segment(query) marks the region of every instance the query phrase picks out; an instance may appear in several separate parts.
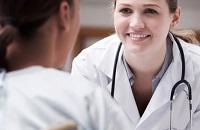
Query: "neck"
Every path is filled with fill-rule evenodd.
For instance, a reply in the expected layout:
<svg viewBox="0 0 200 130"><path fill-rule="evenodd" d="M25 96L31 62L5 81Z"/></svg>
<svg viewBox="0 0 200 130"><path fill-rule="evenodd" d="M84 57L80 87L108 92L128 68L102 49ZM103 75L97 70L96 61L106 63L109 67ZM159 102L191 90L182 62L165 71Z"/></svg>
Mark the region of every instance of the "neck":
<svg viewBox="0 0 200 130"><path fill-rule="evenodd" d="M6 58L7 59L7 63L8 71L10 71L24 68L29 67L35 65L40 65L46 67L54 67L54 56L55 58L53 51L53 44L44 44L48 42L45 42L33 41L33 43L21 43L23 42L17 43L13 43L9 46L8 46Z"/></svg>
<svg viewBox="0 0 200 130"><path fill-rule="evenodd" d="M166 44L165 43L161 50L160 49L148 51L148 53L142 53L138 54L126 52L124 49L124 56L126 60L129 65L132 72L134 72L135 76L139 78L140 77L147 77L151 78L155 77L157 73L158 73L162 66L165 58L166 50Z"/></svg>

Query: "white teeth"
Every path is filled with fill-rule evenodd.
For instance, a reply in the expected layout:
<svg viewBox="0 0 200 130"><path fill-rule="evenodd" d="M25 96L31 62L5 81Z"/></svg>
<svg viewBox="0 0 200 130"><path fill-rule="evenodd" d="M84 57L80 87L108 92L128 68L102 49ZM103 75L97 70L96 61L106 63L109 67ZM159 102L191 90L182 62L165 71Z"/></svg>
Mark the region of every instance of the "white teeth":
<svg viewBox="0 0 200 130"><path fill-rule="evenodd" d="M149 35L141 34L130 34L130 37L133 38L143 38L148 36Z"/></svg>
<svg viewBox="0 0 200 130"><path fill-rule="evenodd" d="M129 35L131 39L136 41L141 40L149 36L150 35L144 34L132 34L130 33Z"/></svg>

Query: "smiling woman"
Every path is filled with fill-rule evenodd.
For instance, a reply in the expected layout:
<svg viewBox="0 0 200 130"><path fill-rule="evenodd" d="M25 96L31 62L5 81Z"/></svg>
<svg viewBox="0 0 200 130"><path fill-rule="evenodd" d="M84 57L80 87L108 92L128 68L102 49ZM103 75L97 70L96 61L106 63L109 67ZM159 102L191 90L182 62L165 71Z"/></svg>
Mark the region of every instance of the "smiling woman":
<svg viewBox="0 0 200 130"><path fill-rule="evenodd" d="M180 102L176 102L176 106L173 110L173 116L169 116L170 110L170 94L174 85L183 77L192 85L192 88L194 103L192 114L194 118L192 119L193 123L192 127L197 130L199 126L200 116L199 118L200 108L199 95L196 90L200 91L199 82L200 70L194 68L199 68L200 64L200 50L198 46L194 46L176 38L171 31L180 21L180 8L177 0L113 0L113 11L114 25L116 34L99 41L90 47L82 51L74 60L72 66L72 75L78 75L96 83L105 88L112 94L115 99L122 107L129 117L135 124L135 130L147 129L160 130L169 129L169 127L176 129L185 130L190 127L190 112L188 108L187 95L182 94L183 88L180 88L180 91L176 91L176 96L177 94ZM180 56L179 43L183 49L184 55ZM111 85L113 81L115 85L115 90ZM121 43L122 43L122 49L118 49ZM181 60L183 56L185 58L185 62ZM184 67L180 68L182 62ZM117 50L120 52L117 54ZM181 70L183 70L183 76Z"/></svg>
<svg viewBox="0 0 200 130"><path fill-rule="evenodd" d="M80 0L0 0L0 130L31 130L66 129L68 126L70 129L89 130L133 130L132 123L122 110L112 99L106 92L85 80L81 78L70 76L68 73L60 71L63 69L65 62L70 50L74 44L78 34L79 28L79 6Z"/></svg>

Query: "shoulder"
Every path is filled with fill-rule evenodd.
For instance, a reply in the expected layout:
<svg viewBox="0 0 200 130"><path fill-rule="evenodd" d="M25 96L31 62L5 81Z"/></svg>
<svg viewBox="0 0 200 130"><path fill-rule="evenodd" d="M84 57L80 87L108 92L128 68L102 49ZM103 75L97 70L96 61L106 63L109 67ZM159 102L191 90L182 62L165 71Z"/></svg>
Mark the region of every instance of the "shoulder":
<svg viewBox="0 0 200 130"><path fill-rule="evenodd" d="M112 48L116 48L120 42L120 41L117 35L115 34L112 35L107 37L95 43L89 47L85 49L82 50L77 57L75 57L73 62L79 62L81 61L89 63L94 63L96 64L100 62L103 57L104 59L105 55L109 55L114 49Z"/></svg>
<svg viewBox="0 0 200 130"><path fill-rule="evenodd" d="M112 46L117 46L120 41L116 34L114 34L112 35L107 37L95 43L89 47L85 49L84 48L78 56L79 57L84 56L88 56L88 57L92 56L93 57L97 55L101 55L107 50L110 48L114 47Z"/></svg>
<svg viewBox="0 0 200 130"><path fill-rule="evenodd" d="M6 81L6 85L8 86L9 90L9 92L19 93L23 93L23 95L28 97L30 98L43 96L48 98L52 97L49 95L53 94L51 95L59 94L63 96L66 94L84 96L93 91L95 85L86 80L81 78L82 77L75 77L65 72L48 68L50 69L41 69L37 71L31 72L19 72L14 74L10 76L8 74L8 77Z"/></svg>
<svg viewBox="0 0 200 130"><path fill-rule="evenodd" d="M194 60L192 61L199 62L200 64L200 46L190 43L185 42L181 40L180 41L181 43L185 52L184 52L187 57L189 57L189 59Z"/></svg>
<svg viewBox="0 0 200 130"><path fill-rule="evenodd" d="M199 70L200 64L200 47L194 44L188 43L185 42L180 40L181 44L183 48L185 57L185 61L187 65L186 67L189 67L186 69L189 69L191 75L192 73L193 71L193 75L198 78L199 78L200 72L200 68Z"/></svg>
<svg viewBox="0 0 200 130"><path fill-rule="evenodd" d="M24 72L15 73L13 76L12 72L7 76L6 81L6 91L7 97L6 104L6 108L8 115L6 115L6 118L11 120L14 126L19 124L22 120L26 120L26 123L22 122L25 129L30 127L28 124L30 123L38 128L43 128L52 125L56 124L56 122L65 122L70 119L75 120L79 124L85 128L89 127L90 124L87 124L89 120L88 115L88 108L87 110L88 103L85 98L88 97L93 93L97 91L95 85L83 79L74 77L64 72L58 70L52 69L41 69L30 73ZM17 117L9 114L9 112L14 112ZM45 122L42 127L38 121ZM28 114L30 116L24 116ZM34 110L34 112L31 111Z"/></svg>

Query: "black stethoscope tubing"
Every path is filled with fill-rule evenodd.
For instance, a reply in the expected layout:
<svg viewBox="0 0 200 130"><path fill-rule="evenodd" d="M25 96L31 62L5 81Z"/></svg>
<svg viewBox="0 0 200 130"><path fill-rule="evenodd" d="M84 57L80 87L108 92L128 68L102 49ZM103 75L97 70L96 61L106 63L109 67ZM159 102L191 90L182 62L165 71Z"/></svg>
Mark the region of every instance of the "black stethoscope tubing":
<svg viewBox="0 0 200 130"><path fill-rule="evenodd" d="M180 53L182 64L182 69L181 80L176 83L175 84L172 88L171 93L170 100L173 100L173 96L178 85L182 84L183 83L184 85L185 83L188 89L188 94L189 92L188 96L189 100L192 100L192 94L191 87L188 81L186 80L185 79L185 61L184 52L182 47L178 39L174 36L174 40L175 40L178 46Z"/></svg>
<svg viewBox="0 0 200 130"><path fill-rule="evenodd" d="M172 116L172 105L174 98L174 94L176 89L179 85L184 84L187 86L188 92L189 107L190 111L190 130L192 126L192 113L191 115L192 107L192 92L190 84L186 79L185 81L185 59L184 52L179 40L172 34L178 46L180 53L182 65L182 70L181 79L177 82L175 84L172 88L170 98L170 103L171 101L170 106L170 130L172 129L172 124L171 120ZM115 84L116 72L117 68L117 64L119 56L120 50L121 50L122 42L120 42L120 43L117 50L114 63L112 78L111 93L111 95L114 99Z"/></svg>
<svg viewBox="0 0 200 130"><path fill-rule="evenodd" d="M174 38L178 46L180 53L182 64L182 69L181 80L176 83L173 87L171 93L170 100L174 99L173 98L174 93L177 86L183 83L187 85L188 87L189 85L188 89L189 93L188 96L189 94L189 99L192 100L192 94L190 84L184 79L185 77L185 61L184 52L180 43L178 39L174 36ZM122 44L120 41L120 43L117 50L114 63L112 78L111 92L111 96L114 97L115 84L116 72L117 68L117 64L119 56L119 55L121 48Z"/></svg>
<svg viewBox="0 0 200 130"><path fill-rule="evenodd" d="M115 83L116 74L117 66L118 59L120 51L122 44L122 42L120 42L120 43L117 50L115 58L113 70L112 79L112 83L111 87L112 85L111 90L111 96L114 97Z"/></svg>

